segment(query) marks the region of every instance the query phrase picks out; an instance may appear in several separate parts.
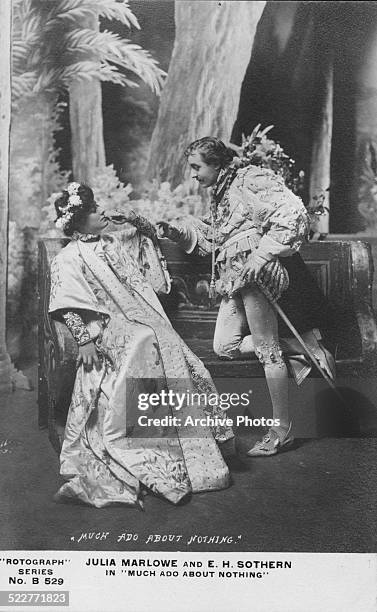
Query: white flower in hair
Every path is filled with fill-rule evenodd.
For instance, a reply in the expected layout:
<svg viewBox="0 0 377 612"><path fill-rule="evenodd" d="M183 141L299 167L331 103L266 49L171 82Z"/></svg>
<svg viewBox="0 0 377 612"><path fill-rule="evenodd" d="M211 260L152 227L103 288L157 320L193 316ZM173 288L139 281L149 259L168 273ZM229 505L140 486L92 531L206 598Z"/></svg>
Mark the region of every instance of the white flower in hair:
<svg viewBox="0 0 377 612"><path fill-rule="evenodd" d="M67 191L71 197L72 196L77 195L79 187L80 187L80 183L75 182L71 182L67 187Z"/></svg>
<svg viewBox="0 0 377 612"><path fill-rule="evenodd" d="M72 183L68 185L66 192L70 193L66 206L59 206L59 211L61 212L61 216L57 219L56 218L55 224L57 228L64 230L74 215L74 209L81 207L83 203L80 197L77 193L77 190L81 184L77 183Z"/></svg>
<svg viewBox="0 0 377 612"><path fill-rule="evenodd" d="M68 204L69 208L74 207L78 207L82 205L82 201L79 195L71 195L68 200Z"/></svg>

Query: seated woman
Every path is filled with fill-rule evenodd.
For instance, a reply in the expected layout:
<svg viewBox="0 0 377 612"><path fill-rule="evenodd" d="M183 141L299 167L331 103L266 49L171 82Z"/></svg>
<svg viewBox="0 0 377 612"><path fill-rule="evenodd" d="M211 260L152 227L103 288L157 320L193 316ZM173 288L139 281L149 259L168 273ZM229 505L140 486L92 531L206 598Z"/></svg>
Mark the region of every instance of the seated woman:
<svg viewBox="0 0 377 612"><path fill-rule="evenodd" d="M216 442L232 444L233 432L215 418L208 420L212 426L196 425L195 417L224 416L219 407L200 404L198 394L216 393L211 377L200 360L192 353L172 327L163 310L155 292L143 272L158 285L164 284L167 272L160 268L160 275L152 270L148 262L143 266L139 256L149 250L155 256L155 228L144 219L132 213L128 221L133 224L128 230L103 234L109 220L94 199L93 191L85 184L71 183L55 202L57 215L56 224L72 241L52 260L50 310L52 316L64 320L79 345L78 368L66 425L60 459L62 476L67 480L56 495L57 500L72 499L100 507L115 503L142 504L141 497L148 490L176 504L196 492L222 489L229 485L229 472ZM132 252L141 231L144 238Z"/></svg>
<svg viewBox="0 0 377 612"><path fill-rule="evenodd" d="M158 224L160 234L178 242L186 252L202 255L212 254L212 271L211 288L222 296L214 337L214 350L222 358L234 359L247 358L254 352L263 366L271 399L274 419L281 424L270 429L266 436L247 453L251 456L267 456L275 454L293 441L289 411L288 386L288 371L282 350L294 353L303 353L303 348L292 335L291 330L278 324L278 318L272 303L277 302L303 336L307 348L330 378L334 378L334 363L331 355L321 342L319 327L326 327L326 318L331 316L326 300L311 277L298 251L309 230L308 214L301 200L287 188L282 177L267 169L241 162L222 141L212 137L206 137L191 143L186 152L193 176L203 188L211 188L211 213L206 217L199 219L191 217L181 218L169 224L162 222ZM311 369L305 354L293 362L297 382L301 382Z"/></svg>

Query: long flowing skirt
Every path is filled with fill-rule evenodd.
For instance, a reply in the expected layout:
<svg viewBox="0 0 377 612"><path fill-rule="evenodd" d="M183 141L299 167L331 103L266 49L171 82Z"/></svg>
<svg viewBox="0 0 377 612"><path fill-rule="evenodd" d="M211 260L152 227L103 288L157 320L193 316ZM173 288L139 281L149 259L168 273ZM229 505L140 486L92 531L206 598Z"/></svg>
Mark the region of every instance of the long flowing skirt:
<svg viewBox="0 0 377 612"><path fill-rule="evenodd" d="M189 402L180 409L161 400L157 406L144 404L141 410L140 398L147 400L152 392L160 395L172 386L191 397L193 393L207 393L215 390L208 373L201 362L180 339L176 338L175 351L179 347L187 367L183 378L181 368L178 379L167 378L166 372L174 371L174 346L170 355L163 358L154 327L128 319L114 303L109 301L107 306L112 312L110 320L97 344L102 354L101 369L86 371L83 365L78 369L61 452L61 474L66 481L56 495L56 500L73 499L99 507L117 503L133 505L139 501L142 489L148 490L176 504L191 493L221 489L229 486L229 473L216 440L223 442L232 437L231 429L221 424L216 426L186 426L187 417L225 418L220 408ZM147 418L179 417L179 425L163 424L140 425L140 416Z"/></svg>

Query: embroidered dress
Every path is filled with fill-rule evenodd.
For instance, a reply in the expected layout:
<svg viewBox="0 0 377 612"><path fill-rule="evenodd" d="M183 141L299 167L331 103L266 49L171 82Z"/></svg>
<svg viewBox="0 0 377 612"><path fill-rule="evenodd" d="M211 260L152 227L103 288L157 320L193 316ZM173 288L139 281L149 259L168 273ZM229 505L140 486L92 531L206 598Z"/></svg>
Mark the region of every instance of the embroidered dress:
<svg viewBox="0 0 377 612"><path fill-rule="evenodd" d="M193 354L171 326L151 285L143 275L139 261L133 252L129 233L125 232L104 235L96 242L71 241L54 259L51 266L51 288L50 311L56 318L67 312L79 312L100 355L101 367L87 372L82 364L78 369L61 452L61 473L67 481L58 491L57 498L72 498L99 507L114 503L133 504L138 503L142 485L175 504L191 493L221 489L229 486L229 472L217 444L234 437L231 429L214 418L224 419L225 414L216 406L202 406L197 399L184 403L180 410L163 400L140 411L139 400L154 393L161 397L170 390L175 394L216 393L211 377L201 361ZM146 427L138 421L141 416L152 419L177 416L180 421L173 424L167 419L165 424L155 421ZM210 425L196 424L195 419L211 417Z"/></svg>

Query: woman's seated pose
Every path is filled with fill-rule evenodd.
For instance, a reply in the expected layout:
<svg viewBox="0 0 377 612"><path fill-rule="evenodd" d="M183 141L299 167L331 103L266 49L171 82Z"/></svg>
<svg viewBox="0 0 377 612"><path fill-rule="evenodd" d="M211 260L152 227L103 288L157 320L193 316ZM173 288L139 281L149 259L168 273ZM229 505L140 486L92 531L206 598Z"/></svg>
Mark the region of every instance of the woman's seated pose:
<svg viewBox="0 0 377 612"><path fill-rule="evenodd" d="M255 352L264 369L273 407L273 417L280 422L280 426L271 428L265 437L247 453L251 456L267 456L275 454L293 441L289 411L288 388L288 370L282 351L294 354L303 353L303 348L287 327L280 324L273 303L277 302L304 339L307 348L330 378L334 378L334 362L331 355L321 342L321 335L318 328L326 326L327 302L308 272L298 251L309 230L308 214L301 200L287 188L282 177L267 169L248 164L243 167L233 150L226 147L222 141L212 137L206 137L192 143L185 152L194 177L202 187L211 188L211 213L203 218L185 217L170 223L158 222L159 234L175 241L187 252L202 255L212 254L212 271L211 288L222 296L214 338L214 350L222 358L234 359L247 358ZM297 381L301 382L310 370L310 364L303 355L303 364L299 367L299 360L292 361Z"/></svg>
<svg viewBox="0 0 377 612"><path fill-rule="evenodd" d="M232 444L233 433L230 428L216 423L224 414L215 402L203 406L203 394L217 394L212 379L201 361L192 353L172 327L163 310L151 283L157 288L169 282L167 271L159 262L155 228L143 218L131 213L128 229L107 234L102 233L108 224L108 218L94 199L93 191L85 184L71 183L55 201L57 216L56 223L71 240L51 262L50 315L65 322L79 346L78 367L61 450L61 473L66 481L56 495L56 500L73 499L99 507L115 503L136 505L148 490L176 504L196 492L222 489L229 485L229 472L218 446Z"/></svg>

